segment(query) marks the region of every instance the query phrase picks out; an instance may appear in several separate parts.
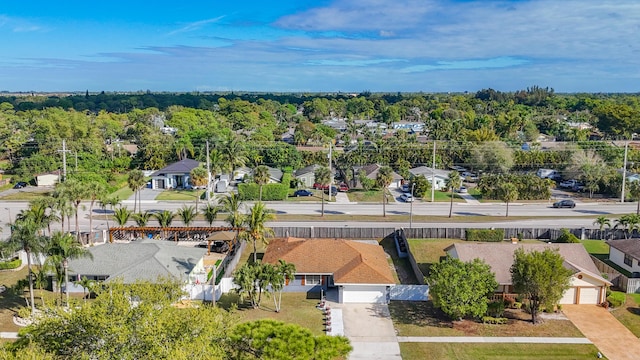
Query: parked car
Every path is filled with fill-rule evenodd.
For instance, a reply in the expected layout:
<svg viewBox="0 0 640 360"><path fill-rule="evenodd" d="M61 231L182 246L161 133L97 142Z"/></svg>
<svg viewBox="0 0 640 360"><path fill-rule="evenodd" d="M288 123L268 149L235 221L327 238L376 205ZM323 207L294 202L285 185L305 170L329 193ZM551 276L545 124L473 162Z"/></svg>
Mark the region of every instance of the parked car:
<svg viewBox="0 0 640 360"><path fill-rule="evenodd" d="M318 183L314 183L313 185L313 189L320 190L324 190L328 189L328 186L330 185L326 184L325 185Z"/></svg>
<svg viewBox="0 0 640 360"><path fill-rule="evenodd" d="M331 186L331 194L332 196L336 196L338 191L337 187L335 186ZM329 194L329 188L328 188L324 190L325 194Z"/></svg>
<svg viewBox="0 0 640 360"><path fill-rule="evenodd" d="M559 183L559 187L568 189L572 189L578 185L579 184L578 180L572 179L568 180L566 180Z"/></svg>
<svg viewBox="0 0 640 360"><path fill-rule="evenodd" d="M401 191L405 193L409 193L410 191L410 185L408 183L401 185Z"/></svg>
<svg viewBox="0 0 640 360"><path fill-rule="evenodd" d="M563 200L556 202L553 204L553 208L575 208L576 205L574 201L572 200Z"/></svg>
<svg viewBox="0 0 640 360"><path fill-rule="evenodd" d="M471 172L463 172L461 175L461 177L464 181L469 182L475 182L478 180L478 176L475 174Z"/></svg>
<svg viewBox="0 0 640 360"><path fill-rule="evenodd" d="M338 187L338 191L343 192L347 192L349 189L348 185L345 183L340 183Z"/></svg>
<svg viewBox="0 0 640 360"><path fill-rule="evenodd" d="M18 182L13 186L13 189L19 189L23 188L27 186L27 183L22 181Z"/></svg>
<svg viewBox="0 0 640 360"><path fill-rule="evenodd" d="M313 194L311 191L304 189L300 189L294 192L294 194L295 197L306 197L313 196Z"/></svg>
<svg viewBox="0 0 640 360"><path fill-rule="evenodd" d="M414 197L409 193L404 193L400 196L400 200L404 201L405 202L412 202L414 201Z"/></svg>
<svg viewBox="0 0 640 360"><path fill-rule="evenodd" d="M467 193L468 191L466 187L465 186L461 186L458 190L457 192L460 193Z"/></svg>

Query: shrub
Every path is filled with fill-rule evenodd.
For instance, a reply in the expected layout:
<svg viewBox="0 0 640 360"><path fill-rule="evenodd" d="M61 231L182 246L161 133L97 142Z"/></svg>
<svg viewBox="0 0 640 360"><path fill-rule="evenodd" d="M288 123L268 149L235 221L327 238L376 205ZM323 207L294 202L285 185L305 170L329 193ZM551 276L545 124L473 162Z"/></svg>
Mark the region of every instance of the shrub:
<svg viewBox="0 0 640 360"><path fill-rule="evenodd" d="M0 270L13 269L15 269L21 266L22 264L21 260L18 258L12 260L4 262L0 262Z"/></svg>
<svg viewBox="0 0 640 360"><path fill-rule="evenodd" d="M507 323L507 319L502 317L496 317L486 316L482 318L482 322L486 324L493 324L498 325L505 324Z"/></svg>
<svg viewBox="0 0 640 360"><path fill-rule="evenodd" d="M512 308L517 309L521 309L523 304L520 302L515 302L512 304Z"/></svg>
<svg viewBox="0 0 640 360"><path fill-rule="evenodd" d="M561 229L562 234L554 241L557 243L578 243L580 242L578 238L574 235L570 233L567 229Z"/></svg>
<svg viewBox="0 0 640 360"><path fill-rule="evenodd" d="M487 309L486 314L491 317L495 317L497 318L501 317L504 313L505 307L505 302L503 301L494 301L489 303Z"/></svg>
<svg viewBox="0 0 640 360"><path fill-rule="evenodd" d="M618 307L624 305L626 301L626 294L621 292L613 292L607 297L607 301L608 301L610 306L613 307Z"/></svg>
<svg viewBox="0 0 640 360"><path fill-rule="evenodd" d="M504 229L466 229L465 233L466 241L472 241L495 242L500 242L504 240Z"/></svg>

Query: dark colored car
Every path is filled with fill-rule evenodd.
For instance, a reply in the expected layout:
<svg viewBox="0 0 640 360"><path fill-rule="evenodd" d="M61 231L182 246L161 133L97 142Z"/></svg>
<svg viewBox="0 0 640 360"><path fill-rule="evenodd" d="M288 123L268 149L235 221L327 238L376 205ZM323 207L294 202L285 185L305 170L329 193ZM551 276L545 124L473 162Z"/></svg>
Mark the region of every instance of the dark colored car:
<svg viewBox="0 0 640 360"><path fill-rule="evenodd" d="M212 251L218 253L224 253L228 251L229 251L229 246L227 242L223 241L215 241L212 246Z"/></svg>
<svg viewBox="0 0 640 360"><path fill-rule="evenodd" d="M333 186L331 186L331 194L332 196L336 196L338 191L337 187ZM329 190L328 188L324 190L325 194L329 194Z"/></svg>
<svg viewBox="0 0 640 360"><path fill-rule="evenodd" d="M576 205L574 201L572 200L563 200L556 202L553 204L553 208L575 208Z"/></svg>
<svg viewBox="0 0 640 360"><path fill-rule="evenodd" d="M301 189L294 192L294 194L295 197L306 197L313 196L313 193L310 191L305 189Z"/></svg>
<svg viewBox="0 0 640 360"><path fill-rule="evenodd" d="M19 189L23 188L27 186L27 183L22 181L18 182L13 186L13 189Z"/></svg>

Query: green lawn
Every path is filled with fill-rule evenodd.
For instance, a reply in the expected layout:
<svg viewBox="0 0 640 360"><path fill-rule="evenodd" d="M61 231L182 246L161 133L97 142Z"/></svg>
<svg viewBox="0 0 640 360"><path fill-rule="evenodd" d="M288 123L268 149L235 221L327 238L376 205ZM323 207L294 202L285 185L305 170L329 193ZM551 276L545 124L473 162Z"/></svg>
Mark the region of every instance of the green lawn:
<svg viewBox="0 0 640 360"><path fill-rule="evenodd" d="M128 186L124 186L112 193L111 196L116 197L117 197L121 200L125 200L132 196L133 192Z"/></svg>
<svg viewBox="0 0 640 360"><path fill-rule="evenodd" d="M382 203L382 195L380 190L371 190L353 189L346 193L348 197L351 202L375 202Z"/></svg>
<svg viewBox="0 0 640 360"><path fill-rule="evenodd" d="M156 200L161 200L159 201L168 200L195 201L197 197L201 198L205 191L206 190L165 190L156 196Z"/></svg>
<svg viewBox="0 0 640 360"><path fill-rule="evenodd" d="M490 344L446 343L400 343L401 355L403 359L437 359L441 360L454 359L459 360L530 359L560 360L587 359L593 359L597 358L598 349L593 345L557 344L514 344L510 343Z"/></svg>
<svg viewBox="0 0 640 360"><path fill-rule="evenodd" d="M452 239L408 239L409 246L418 266L425 276L428 274L431 264L438 263L441 257L446 255L444 249L454 243L458 242L462 242L462 240Z"/></svg>
<svg viewBox="0 0 640 360"><path fill-rule="evenodd" d="M588 253L602 260L608 259L609 249L609 245L605 241L601 240L581 240L581 242L584 246Z"/></svg>
<svg viewBox="0 0 640 360"><path fill-rule="evenodd" d="M632 332L635 336L640 337L640 294L627 294L627 299L625 304L619 308L612 310L612 314L626 327Z"/></svg>
<svg viewBox="0 0 640 360"><path fill-rule="evenodd" d="M43 198L49 196L50 193L49 190L44 190L40 191L22 191L0 197L0 200L7 201L13 200L20 201L30 201Z"/></svg>

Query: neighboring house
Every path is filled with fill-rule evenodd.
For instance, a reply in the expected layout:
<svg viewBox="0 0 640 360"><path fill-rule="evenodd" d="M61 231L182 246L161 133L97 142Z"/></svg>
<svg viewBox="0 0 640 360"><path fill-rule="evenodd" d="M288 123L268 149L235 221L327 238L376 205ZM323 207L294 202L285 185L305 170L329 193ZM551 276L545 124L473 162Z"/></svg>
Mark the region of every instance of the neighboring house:
<svg viewBox="0 0 640 360"><path fill-rule="evenodd" d="M475 243L456 243L444 249L448 254L465 262L478 258L490 265L499 285L495 293L506 294L513 293L510 269L513 263L515 250L521 248L527 251L543 251L548 248L558 249L560 254L564 259L564 266L572 271L571 286L564 294L559 304L600 304L606 300L606 289L613 284L602 277L583 245L578 243L534 244Z"/></svg>
<svg viewBox="0 0 640 360"><path fill-rule="evenodd" d="M434 185L434 190L438 190L442 189L446 187L446 183L448 179L449 173L450 171L442 169L433 169L430 167L424 166L420 166L410 169L409 172L414 176L421 176L425 177L428 181Z"/></svg>
<svg viewBox="0 0 640 360"><path fill-rule="evenodd" d="M36 185L39 187L53 187L57 183L60 181L60 172L59 170L57 171L40 174L35 175L36 181Z"/></svg>
<svg viewBox="0 0 640 360"><path fill-rule="evenodd" d="M364 166L357 166L353 167L353 182L357 183L359 187L360 186L358 178L361 171L365 172L367 178L374 180L376 180L378 172L382 166L378 164L371 164ZM395 172L393 172L393 180L388 187L390 189L396 189L401 188L402 183L404 179L403 177Z"/></svg>
<svg viewBox="0 0 640 360"><path fill-rule="evenodd" d="M607 241L610 247L609 252L609 260L631 273L637 273L638 277L640 277L640 241L637 239L627 239L623 240L615 240Z"/></svg>
<svg viewBox="0 0 640 360"><path fill-rule="evenodd" d="M312 187L315 182L315 171L322 166L315 164L296 170L294 173L295 179L299 181L304 187Z"/></svg>
<svg viewBox="0 0 640 360"><path fill-rule="evenodd" d="M173 189L189 187L190 170L200 166L200 162L192 159L183 159L151 174L152 179L151 184L151 189Z"/></svg>
<svg viewBox="0 0 640 360"><path fill-rule="evenodd" d="M201 282L206 279L204 264L204 257L207 249L195 247L181 246L169 241L144 240L139 242L123 243L110 243L86 248L93 255L93 259L84 258L69 260L69 269L70 279L76 280L86 277L87 279L108 282L119 278L125 283L132 283L140 280L155 281L159 278L164 277L175 278L186 284ZM70 285L70 291L77 291L82 292L82 288L78 286L73 288Z"/></svg>
<svg viewBox="0 0 640 360"><path fill-rule="evenodd" d="M234 172L236 181L243 181L247 177L253 176L253 169L246 167L239 167ZM279 169L267 166L270 178L268 183L280 183L283 175L283 171Z"/></svg>
<svg viewBox="0 0 640 360"><path fill-rule="evenodd" d="M262 262L275 264L280 260L295 264L296 270L295 278L287 281L284 291L303 292L317 292L331 290L337 290L337 302L342 303L389 303L389 290L395 283L386 255L378 242L372 243L339 239L305 239L288 237L272 239L269 244L263 258Z"/></svg>

